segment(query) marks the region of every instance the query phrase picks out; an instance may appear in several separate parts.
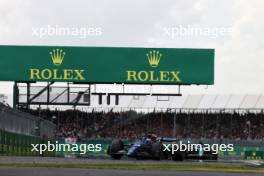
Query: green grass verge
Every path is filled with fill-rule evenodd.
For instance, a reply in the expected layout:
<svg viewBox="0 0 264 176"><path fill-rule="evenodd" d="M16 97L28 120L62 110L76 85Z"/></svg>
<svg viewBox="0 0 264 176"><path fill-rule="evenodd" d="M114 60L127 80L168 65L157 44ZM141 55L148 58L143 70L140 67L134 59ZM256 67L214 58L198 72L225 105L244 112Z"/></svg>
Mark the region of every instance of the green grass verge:
<svg viewBox="0 0 264 176"><path fill-rule="evenodd" d="M126 170L146 170L173 171L188 171L197 172L195 171L204 172L216 172L237 173L251 173L264 174L264 169L262 168L254 168L246 166L237 165L219 164L176 164L178 163L172 164L167 164L163 163L159 164L145 164L139 163L141 164L127 163L112 163L114 164L106 163L102 163L80 164L39 164L41 163L31 164L27 163L25 164L0 164L0 167L35 167L56 168L72 168L93 169L105 169Z"/></svg>

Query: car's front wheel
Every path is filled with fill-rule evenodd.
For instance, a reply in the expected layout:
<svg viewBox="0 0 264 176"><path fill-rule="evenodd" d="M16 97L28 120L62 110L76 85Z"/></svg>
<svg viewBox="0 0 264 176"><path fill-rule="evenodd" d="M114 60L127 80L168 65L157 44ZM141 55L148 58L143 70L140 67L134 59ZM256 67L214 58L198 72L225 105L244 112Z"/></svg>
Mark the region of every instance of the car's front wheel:
<svg viewBox="0 0 264 176"><path fill-rule="evenodd" d="M165 158L165 156L164 155L162 143L158 142L156 142L152 144L152 155L153 155L155 159L160 160L166 159Z"/></svg>

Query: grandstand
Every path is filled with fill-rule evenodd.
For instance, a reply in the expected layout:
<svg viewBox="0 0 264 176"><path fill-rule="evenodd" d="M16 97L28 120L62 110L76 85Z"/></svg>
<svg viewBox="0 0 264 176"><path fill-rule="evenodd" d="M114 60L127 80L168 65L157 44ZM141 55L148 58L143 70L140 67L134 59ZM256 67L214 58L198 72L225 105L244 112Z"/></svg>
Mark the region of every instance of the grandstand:
<svg viewBox="0 0 264 176"><path fill-rule="evenodd" d="M20 109L35 116L41 116L42 119L53 122L56 126L56 130L54 139L61 141L68 139L76 139L77 142L86 143L96 142L103 143L105 149L112 140L118 138L126 140L132 140L151 132L163 137L171 137L183 140L200 141L211 143L230 143L235 145L235 152L221 153L221 156L234 157L244 157L244 151L256 151L263 147L264 133L264 113L263 108L264 95L182 95L184 96L170 98L149 96L143 97L120 97L121 102L119 106L93 104L89 107L65 108L41 106L34 109L34 105L31 109ZM99 156L105 156L104 150ZM91 157L91 154L86 156L80 157Z"/></svg>
<svg viewBox="0 0 264 176"><path fill-rule="evenodd" d="M220 139L245 140L264 140L264 130L263 132L264 120L263 112L264 106L264 95L184 95L183 96L170 98L171 97L161 98L152 96L140 97L121 97L119 106L105 106L93 103L89 108L84 107L66 111L45 109L41 110L30 110L34 115L42 114L43 118L53 121L56 116L55 122L58 126L57 137L64 137L75 136L80 139L85 138L136 138L150 131L162 136L171 137L201 139L199 138ZM95 100L91 102L96 102L96 98Z"/></svg>

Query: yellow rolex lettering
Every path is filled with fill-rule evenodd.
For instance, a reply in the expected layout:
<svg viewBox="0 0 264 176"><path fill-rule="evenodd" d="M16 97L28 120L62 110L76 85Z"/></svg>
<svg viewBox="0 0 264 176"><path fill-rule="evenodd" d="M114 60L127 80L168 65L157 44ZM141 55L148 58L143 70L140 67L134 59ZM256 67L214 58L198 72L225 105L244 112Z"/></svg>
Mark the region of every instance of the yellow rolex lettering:
<svg viewBox="0 0 264 176"><path fill-rule="evenodd" d="M40 73L39 75L40 71L37 69L30 69L30 78L31 80L36 79L40 79Z"/></svg>
<svg viewBox="0 0 264 176"><path fill-rule="evenodd" d="M147 81L149 76L147 72L145 71L140 71L138 75L139 80L142 81Z"/></svg>
<svg viewBox="0 0 264 176"><path fill-rule="evenodd" d="M84 71L86 70L76 70L66 69L62 70L54 69L42 69L44 70L36 69L29 69L29 76L31 80L85 80Z"/></svg>
<svg viewBox="0 0 264 176"><path fill-rule="evenodd" d="M167 71L161 71L160 74L160 81L169 81L169 72Z"/></svg>
<svg viewBox="0 0 264 176"><path fill-rule="evenodd" d="M127 71L127 81L137 81L137 80L136 73L137 75L136 71Z"/></svg>
<svg viewBox="0 0 264 176"><path fill-rule="evenodd" d="M181 81L179 76L180 72L178 71L174 71L172 72L171 73L172 77L171 81L180 82Z"/></svg>
<svg viewBox="0 0 264 176"><path fill-rule="evenodd" d="M158 81L158 77L154 78L154 71L150 71L150 81Z"/></svg>
<svg viewBox="0 0 264 176"><path fill-rule="evenodd" d="M85 80L85 78L83 74L84 72L84 70L74 70L74 71L76 75L75 80Z"/></svg>
<svg viewBox="0 0 264 176"><path fill-rule="evenodd" d="M138 71L140 72L132 71L127 71L127 81L140 81L144 82L146 81L150 81L155 82L153 81L168 82L179 82L181 81L180 76L180 72L178 71L157 71L159 72L153 71Z"/></svg>
<svg viewBox="0 0 264 176"><path fill-rule="evenodd" d="M61 80L62 78L62 76L58 74L58 70L56 69L54 69L53 72L54 76L53 74L53 79L57 80Z"/></svg>
<svg viewBox="0 0 264 176"><path fill-rule="evenodd" d="M41 71L41 75L42 79L47 80L51 79L52 77L52 71L48 69L45 69Z"/></svg>
<svg viewBox="0 0 264 176"><path fill-rule="evenodd" d="M72 77L73 73L73 70L72 70L67 69L63 70L63 79L65 80L69 80L73 79L73 75Z"/></svg>

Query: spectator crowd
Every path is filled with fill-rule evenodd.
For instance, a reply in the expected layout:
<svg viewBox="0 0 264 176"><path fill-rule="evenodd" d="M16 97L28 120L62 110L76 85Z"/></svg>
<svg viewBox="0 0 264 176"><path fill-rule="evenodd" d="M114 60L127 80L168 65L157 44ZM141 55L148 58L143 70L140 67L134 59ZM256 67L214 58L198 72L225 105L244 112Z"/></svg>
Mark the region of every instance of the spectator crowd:
<svg viewBox="0 0 264 176"><path fill-rule="evenodd" d="M90 138L114 138L131 139L139 137L149 132L157 134L158 136L184 138L193 138L198 139L202 138L215 139L252 140L264 140L264 116L263 112L254 113L250 112L243 113L237 112L198 112L180 111L175 113L169 112L138 113L134 111L116 112L108 111L110 112L92 112L85 112L77 110L58 111L42 110L30 110L30 114L38 115L46 119L53 121L57 126L56 137L61 138L74 137L79 139Z"/></svg>

